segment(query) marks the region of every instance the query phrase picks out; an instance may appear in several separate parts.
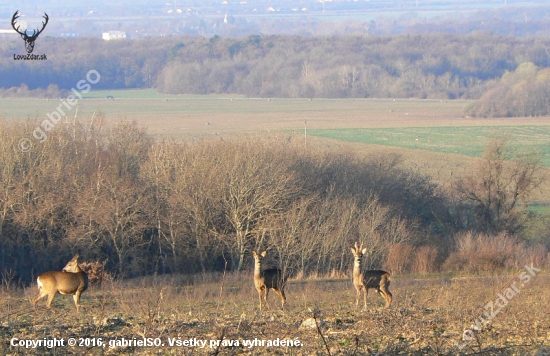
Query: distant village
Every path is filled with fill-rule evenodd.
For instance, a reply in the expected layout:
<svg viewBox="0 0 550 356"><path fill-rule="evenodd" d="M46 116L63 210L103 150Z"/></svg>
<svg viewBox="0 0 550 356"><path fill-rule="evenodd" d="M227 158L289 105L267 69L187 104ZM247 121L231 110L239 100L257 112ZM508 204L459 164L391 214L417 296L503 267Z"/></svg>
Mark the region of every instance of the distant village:
<svg viewBox="0 0 550 356"><path fill-rule="evenodd" d="M500 33L501 29L490 26L508 27L511 22L520 31L531 31L531 22L542 21L550 15L548 5L542 0L523 1L518 0L509 5L507 0L495 0L482 3L474 0L433 0L429 1L411 0L191 0L162 0L150 1L142 0L113 2L102 0L91 2L78 1L44 0L39 5L24 3L17 7L9 3L0 3L0 36L16 36L9 22L15 11L19 10L21 14L19 21L21 28L30 31L40 24L40 18L47 12L51 20L44 36L75 38L80 37L101 38L107 41L139 38L190 35L238 37L261 34L266 35L278 34L287 35L391 35L405 33L430 31L456 33L480 30ZM428 22L432 25L430 30L425 29ZM522 15L520 19L517 15L520 8Z"/></svg>

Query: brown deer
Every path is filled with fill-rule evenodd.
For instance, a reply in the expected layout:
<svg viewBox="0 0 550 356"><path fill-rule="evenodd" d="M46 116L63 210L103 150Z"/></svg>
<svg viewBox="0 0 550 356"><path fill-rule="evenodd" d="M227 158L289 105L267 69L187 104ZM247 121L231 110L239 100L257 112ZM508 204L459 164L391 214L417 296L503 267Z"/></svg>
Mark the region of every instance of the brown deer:
<svg viewBox="0 0 550 356"><path fill-rule="evenodd" d="M367 301L368 289L374 289L386 300L386 308L390 306L392 299L392 295L388 288L390 283L391 276L388 272L381 270L370 270L363 272L361 270L362 257L368 250L361 245L359 247L356 241L355 248L351 246L351 251L354 257L353 278L353 284L356 290L356 305L358 308L361 292L364 291L364 309L367 310Z"/></svg>
<svg viewBox="0 0 550 356"><path fill-rule="evenodd" d="M72 295L78 312L80 311L80 295L88 288L88 279L86 273L82 271L78 264L78 254L76 254L67 264L62 271L51 271L44 273L37 278L37 282L40 293L33 300L34 305L41 299L47 295L47 307L50 308L55 295L59 292L62 294L68 294Z"/></svg>
<svg viewBox="0 0 550 356"><path fill-rule="evenodd" d="M264 300L269 309L271 309L269 305L267 297L268 297L269 289L273 289L278 294L281 299L282 308L283 310L286 299L284 292L284 287L286 282L286 278L281 270L277 268L273 268L261 270L261 261L267 254L267 250L259 254L254 250L252 253L255 260L254 279L254 283L259 295L260 311L262 310L262 294L264 294Z"/></svg>

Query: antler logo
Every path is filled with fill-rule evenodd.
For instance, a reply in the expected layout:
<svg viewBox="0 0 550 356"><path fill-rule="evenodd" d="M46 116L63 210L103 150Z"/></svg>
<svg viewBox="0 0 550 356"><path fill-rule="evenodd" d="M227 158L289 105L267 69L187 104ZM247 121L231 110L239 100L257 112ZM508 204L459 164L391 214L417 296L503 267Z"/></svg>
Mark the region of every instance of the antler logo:
<svg viewBox="0 0 550 356"><path fill-rule="evenodd" d="M32 36L27 34L27 30L23 31L23 32L19 30L20 26L16 26L16 21L19 17L19 11L16 11L13 16L11 22L13 29L18 33L19 33L25 42L25 47L28 54L32 53L34 47L35 41L39 35L45 28L48 22L49 18L47 14L44 15L45 22L42 22L42 29L38 30L39 29L33 30Z"/></svg>

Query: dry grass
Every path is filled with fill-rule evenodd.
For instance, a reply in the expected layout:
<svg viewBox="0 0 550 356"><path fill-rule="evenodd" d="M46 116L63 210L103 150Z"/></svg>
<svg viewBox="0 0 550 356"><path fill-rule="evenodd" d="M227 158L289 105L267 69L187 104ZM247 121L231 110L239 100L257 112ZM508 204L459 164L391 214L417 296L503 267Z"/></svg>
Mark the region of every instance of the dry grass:
<svg viewBox="0 0 550 356"><path fill-rule="evenodd" d="M189 278L160 277L105 283L101 289L90 290L82 296L83 312L77 314L69 297L57 297L50 312L41 303L34 311L29 302L36 289L3 291L2 302L2 354L75 354L202 355L209 354L232 355L236 354L325 355L418 354L504 354L547 355L550 351L550 306L549 273L541 272L521 287L519 291L490 323L474 333L472 341L464 343L463 334L483 312L487 302L494 301L511 281L519 281L520 271L497 275L457 277L439 276L427 278L395 277L390 288L395 297L391 309L382 309L383 300L371 290L368 300L370 311L359 311L354 306L354 291L350 280L294 280L287 287L288 303L285 312L278 310L274 294L269 295L273 311L259 312L257 296L250 274L228 274L220 284L221 275ZM44 347L28 350L21 347L10 347L10 339L40 339L55 338L102 338L102 342L123 338L127 339L159 338L166 345L157 347L60 347L50 351ZM267 346L244 347L241 340L299 340L303 347ZM168 346L169 338L208 340L205 348ZM240 346L209 347L210 339L239 340ZM306 319L313 323L308 327L300 327ZM319 327L311 319L315 315Z"/></svg>

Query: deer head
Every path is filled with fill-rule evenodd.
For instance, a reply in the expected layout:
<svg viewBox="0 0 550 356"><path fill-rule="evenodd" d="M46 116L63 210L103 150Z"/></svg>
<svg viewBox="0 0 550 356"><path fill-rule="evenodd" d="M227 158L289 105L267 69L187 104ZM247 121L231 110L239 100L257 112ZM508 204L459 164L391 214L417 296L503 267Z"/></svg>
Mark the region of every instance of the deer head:
<svg viewBox="0 0 550 356"><path fill-rule="evenodd" d="M16 21L19 17L19 11L16 11L13 15L11 23L13 28L17 33L21 35L21 36L25 42L25 47L28 54L32 53L34 46L35 41L39 35L45 28L48 22L49 18L47 14L44 15L45 22L42 22L42 28L39 30L37 29L33 31L32 35L28 35L26 30L22 32L19 30L20 26L16 26Z"/></svg>

